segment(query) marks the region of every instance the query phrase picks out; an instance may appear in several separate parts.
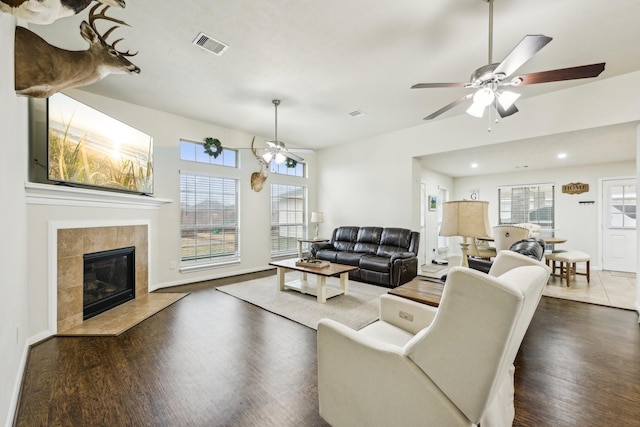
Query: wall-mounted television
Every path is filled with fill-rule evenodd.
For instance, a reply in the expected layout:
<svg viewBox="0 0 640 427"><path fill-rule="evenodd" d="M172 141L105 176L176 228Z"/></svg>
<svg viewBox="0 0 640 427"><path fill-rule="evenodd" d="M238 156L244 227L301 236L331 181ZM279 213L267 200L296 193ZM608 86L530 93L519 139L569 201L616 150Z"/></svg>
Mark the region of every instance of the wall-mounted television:
<svg viewBox="0 0 640 427"><path fill-rule="evenodd" d="M47 180L57 183L149 195L153 193L153 137L138 130L62 93L56 93L47 99L47 160L46 164Z"/></svg>

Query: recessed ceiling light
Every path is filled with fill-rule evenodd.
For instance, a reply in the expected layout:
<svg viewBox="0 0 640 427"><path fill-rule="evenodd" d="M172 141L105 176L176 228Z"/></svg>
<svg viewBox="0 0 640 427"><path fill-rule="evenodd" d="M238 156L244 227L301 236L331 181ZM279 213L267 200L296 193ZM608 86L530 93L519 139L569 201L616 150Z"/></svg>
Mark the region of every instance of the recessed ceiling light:
<svg viewBox="0 0 640 427"><path fill-rule="evenodd" d="M471 168L477 168L478 166L478 164L477 163L473 163L469 166L471 166Z"/></svg>
<svg viewBox="0 0 640 427"><path fill-rule="evenodd" d="M558 159L565 159L567 156L567 154L565 153L559 153L557 156Z"/></svg>

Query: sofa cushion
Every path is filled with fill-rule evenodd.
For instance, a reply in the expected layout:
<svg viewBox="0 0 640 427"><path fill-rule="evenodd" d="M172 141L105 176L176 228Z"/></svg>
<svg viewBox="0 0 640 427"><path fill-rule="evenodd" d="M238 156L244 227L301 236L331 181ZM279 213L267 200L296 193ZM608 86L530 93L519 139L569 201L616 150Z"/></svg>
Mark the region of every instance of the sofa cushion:
<svg viewBox="0 0 640 427"><path fill-rule="evenodd" d="M326 249L323 249L318 251L315 254L315 258L321 260L336 263L338 253L341 253L338 251Z"/></svg>
<svg viewBox="0 0 640 427"><path fill-rule="evenodd" d="M382 257L389 257L398 252L408 252L411 241L411 230L398 228L385 228L382 233L379 247L376 254Z"/></svg>
<svg viewBox="0 0 640 427"><path fill-rule="evenodd" d="M358 231L356 242L361 243L369 243L377 245L380 243L381 236L383 231L383 227L361 227Z"/></svg>
<svg viewBox="0 0 640 427"><path fill-rule="evenodd" d="M381 256L371 255L364 255L360 260L359 268L362 269L385 273L389 272L390 268L390 258Z"/></svg>
<svg viewBox="0 0 640 427"><path fill-rule="evenodd" d="M361 258L366 255L365 253L349 252L337 252L336 262L340 264L344 264L354 266L358 266Z"/></svg>
<svg viewBox="0 0 640 427"><path fill-rule="evenodd" d="M339 251L353 251L354 245L357 239L359 227L338 227L335 231L331 242L334 248Z"/></svg>

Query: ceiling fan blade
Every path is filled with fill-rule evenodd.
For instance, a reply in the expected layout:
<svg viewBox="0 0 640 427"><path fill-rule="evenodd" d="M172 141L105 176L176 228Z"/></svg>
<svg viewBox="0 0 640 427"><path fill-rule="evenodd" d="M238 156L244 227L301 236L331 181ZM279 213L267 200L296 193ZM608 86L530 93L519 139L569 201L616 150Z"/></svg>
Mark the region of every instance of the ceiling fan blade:
<svg viewBox="0 0 640 427"><path fill-rule="evenodd" d="M597 63L588 65L566 68L533 73L522 75L516 78L516 79L521 81L517 85L526 85L551 82L569 80L588 78L597 77L605 68L605 63Z"/></svg>
<svg viewBox="0 0 640 427"><path fill-rule="evenodd" d="M540 50L553 39L552 38L544 35L526 35L520 42L494 70L494 74L503 74L508 77L523 65Z"/></svg>
<svg viewBox="0 0 640 427"><path fill-rule="evenodd" d="M465 87L469 84L467 83L420 83L412 86L411 89L430 88L437 88L458 87Z"/></svg>
<svg viewBox="0 0 640 427"><path fill-rule="evenodd" d="M516 104L513 104L506 109L499 103L496 104L496 109L501 118L504 118L516 113L519 111L515 105Z"/></svg>
<svg viewBox="0 0 640 427"><path fill-rule="evenodd" d="M297 162L303 162L304 160L303 158L292 153L288 151L283 152L283 154L289 158L296 161Z"/></svg>
<svg viewBox="0 0 640 427"><path fill-rule="evenodd" d="M422 120L430 120L435 118L445 112L449 110L463 102L469 99L474 95L472 94L468 94L456 100L426 117Z"/></svg>

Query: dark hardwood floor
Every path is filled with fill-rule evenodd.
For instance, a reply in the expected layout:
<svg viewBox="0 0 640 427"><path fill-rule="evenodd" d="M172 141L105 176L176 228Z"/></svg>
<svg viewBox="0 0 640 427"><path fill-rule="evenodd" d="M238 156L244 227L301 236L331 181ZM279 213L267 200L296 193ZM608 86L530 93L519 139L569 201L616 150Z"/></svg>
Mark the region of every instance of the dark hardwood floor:
<svg viewBox="0 0 640 427"><path fill-rule="evenodd" d="M326 426L318 414L317 390L316 331L283 318L215 290L211 283L179 287L193 293L118 337L55 337L34 346L30 351L15 426ZM516 426L640 426L640 330L635 312L543 297L516 361Z"/></svg>

